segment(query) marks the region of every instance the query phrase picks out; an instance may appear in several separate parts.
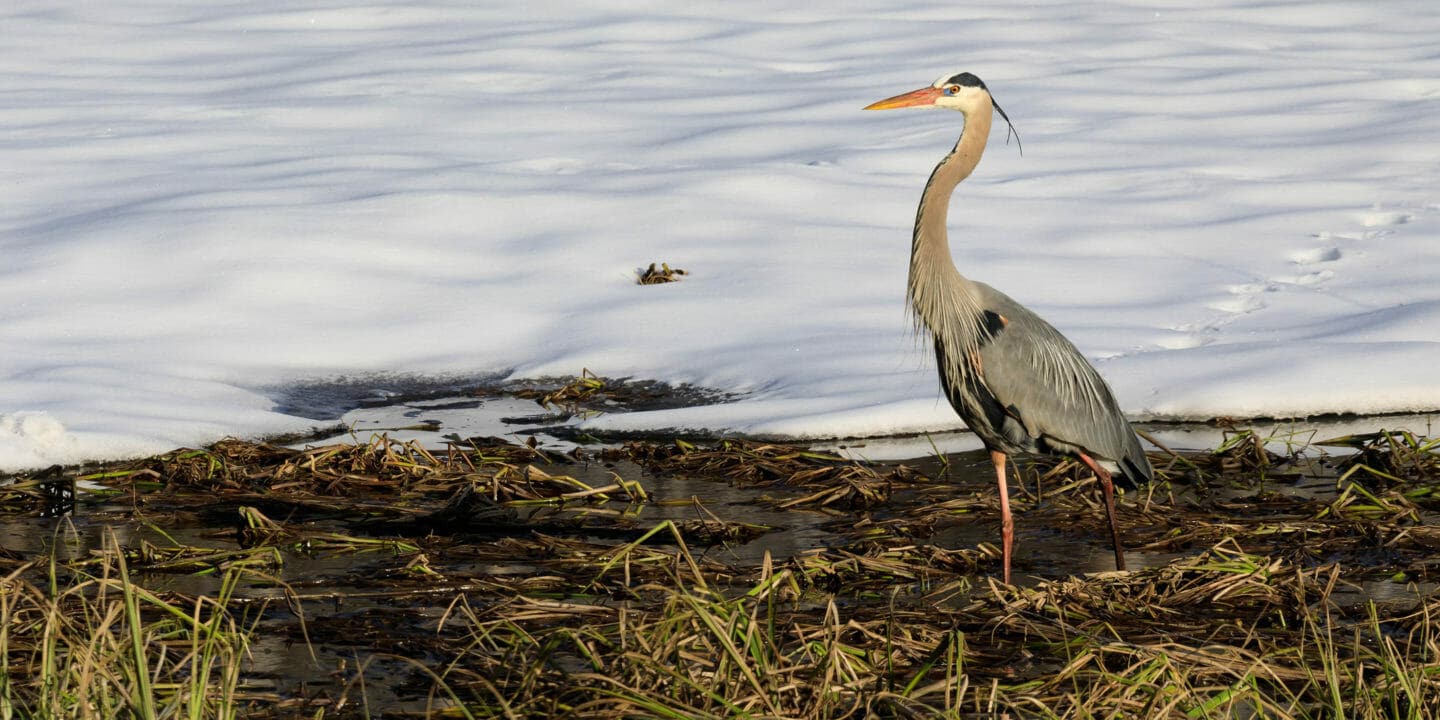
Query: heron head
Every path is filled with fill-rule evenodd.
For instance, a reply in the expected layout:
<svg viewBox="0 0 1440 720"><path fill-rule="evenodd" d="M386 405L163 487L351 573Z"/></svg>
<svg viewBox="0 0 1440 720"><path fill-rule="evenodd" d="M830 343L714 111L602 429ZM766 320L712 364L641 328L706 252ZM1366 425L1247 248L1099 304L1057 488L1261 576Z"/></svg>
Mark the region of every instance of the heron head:
<svg viewBox="0 0 1440 720"><path fill-rule="evenodd" d="M939 107L957 110L967 114L982 106L992 105L993 101L985 84L974 74L965 72L942 76L929 86L873 103L864 109L869 110L879 110L912 107Z"/></svg>
<svg viewBox="0 0 1440 720"><path fill-rule="evenodd" d="M990 94L984 82L974 74L967 72L943 75L929 86L879 101L865 107L866 110L880 110L913 107L936 107L957 110L967 116L981 108L992 107L1006 121L1009 131L1015 133L1018 145L1019 137L1007 115Z"/></svg>

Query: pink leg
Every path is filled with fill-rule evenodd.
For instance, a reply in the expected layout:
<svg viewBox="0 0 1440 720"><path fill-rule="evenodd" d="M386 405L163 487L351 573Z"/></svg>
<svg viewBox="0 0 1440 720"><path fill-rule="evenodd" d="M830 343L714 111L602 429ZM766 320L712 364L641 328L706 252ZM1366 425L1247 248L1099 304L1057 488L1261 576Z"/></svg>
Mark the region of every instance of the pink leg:
<svg viewBox="0 0 1440 720"><path fill-rule="evenodd" d="M1011 558L1013 539L1013 521L1008 500L1008 491L1006 477L1006 466L1007 456L1002 452L991 450L990 455L996 471L1002 520L1002 546L1003 580L1006 585L1010 584L1011 578Z"/></svg>
<svg viewBox="0 0 1440 720"><path fill-rule="evenodd" d="M1081 453L1078 458L1095 473L1101 487L1107 516L1110 526L1117 570L1126 570L1122 546L1118 529L1113 497L1113 485L1111 474L1086 454Z"/></svg>

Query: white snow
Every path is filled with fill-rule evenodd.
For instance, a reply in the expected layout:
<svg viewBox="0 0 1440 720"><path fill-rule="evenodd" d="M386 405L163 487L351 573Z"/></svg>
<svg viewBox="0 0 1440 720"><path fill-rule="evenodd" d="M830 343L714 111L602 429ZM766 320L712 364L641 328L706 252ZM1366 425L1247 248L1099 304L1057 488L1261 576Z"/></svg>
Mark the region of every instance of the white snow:
<svg viewBox="0 0 1440 720"><path fill-rule="evenodd" d="M952 244L961 271L1004 290L1061 328L1097 365L1136 419L1440 410L1440 4L1429 1L1325 2L1128 0L1123 2L807 3L353 1L7 0L0 20L0 470L140 454L219 439L304 430L317 421L276 412L278 387L334 377L566 376L580 371L693 383L744 395L723 406L596 417L594 428L688 428L814 437L939 430L959 425L939 394L927 350L909 334L902 301L913 209L930 169L960 132L959 114L937 111L860 112L862 106L962 69L982 76L1024 136L1023 158L998 126L980 170L958 190L951 215ZM675 285L636 286L634 270L660 260L692 273Z"/></svg>

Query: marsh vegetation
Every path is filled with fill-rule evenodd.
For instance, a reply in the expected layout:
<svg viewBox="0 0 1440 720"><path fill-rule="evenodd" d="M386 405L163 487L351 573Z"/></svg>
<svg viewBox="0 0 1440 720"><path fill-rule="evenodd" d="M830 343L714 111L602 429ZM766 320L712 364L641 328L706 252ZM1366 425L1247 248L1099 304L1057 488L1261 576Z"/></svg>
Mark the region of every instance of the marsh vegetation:
<svg viewBox="0 0 1440 720"><path fill-rule="evenodd" d="M1440 602L1435 585L1440 532L1440 441L1389 432L1286 444L1235 428L1218 449L1153 454L1162 481L1125 495L1119 513L1133 571L1108 573L1108 534L1089 476L1072 464L1022 465L1017 486L1017 585L996 583L997 504L986 460L978 453L928 457L905 463L865 463L810 448L751 441L630 440L559 452L475 437L435 449L383 436L301 449L233 440L135 461L18 476L1 488L0 569L0 717L702 717L1425 718L1440 715ZM583 403L598 389L589 375L576 388L540 394L547 404Z"/></svg>

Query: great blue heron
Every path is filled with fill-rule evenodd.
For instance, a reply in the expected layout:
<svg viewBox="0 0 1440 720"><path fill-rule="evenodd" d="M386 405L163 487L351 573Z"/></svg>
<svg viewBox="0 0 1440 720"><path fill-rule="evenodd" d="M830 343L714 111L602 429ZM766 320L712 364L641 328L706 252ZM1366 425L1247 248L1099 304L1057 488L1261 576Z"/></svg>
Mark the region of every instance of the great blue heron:
<svg viewBox="0 0 1440 720"><path fill-rule="evenodd" d="M943 76L929 86L870 104L867 111L911 107L934 107L958 110L964 115L963 131L953 150L942 159L932 173L921 198L914 227L907 293L917 326L926 329L934 342L941 385L954 410L988 448L998 481L1002 522L1003 579L1009 584L1013 528L1006 483L1007 455L1028 453L1074 457L1087 466L1099 480L1113 542L1117 569L1126 569L1114 508L1112 470L1138 484L1152 479L1153 470L1106 383L1073 344L1046 321L991 286L969 280L959 273L950 255L946 225L949 200L955 187L973 172L983 154L992 125L992 108L1010 121L981 80L970 72Z"/></svg>

